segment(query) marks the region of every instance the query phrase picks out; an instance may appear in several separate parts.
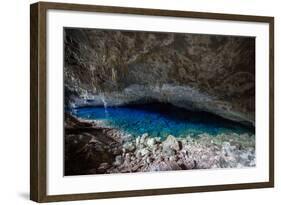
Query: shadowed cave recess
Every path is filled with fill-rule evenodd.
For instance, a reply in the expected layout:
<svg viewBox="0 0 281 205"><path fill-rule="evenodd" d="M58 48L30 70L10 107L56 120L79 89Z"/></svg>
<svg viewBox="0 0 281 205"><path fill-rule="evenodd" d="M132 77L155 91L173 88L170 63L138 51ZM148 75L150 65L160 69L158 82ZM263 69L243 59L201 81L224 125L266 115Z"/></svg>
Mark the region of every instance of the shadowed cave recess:
<svg viewBox="0 0 281 205"><path fill-rule="evenodd" d="M255 166L255 38L213 35L127 31L69 28L64 28L64 74L65 142L65 175L117 173L195 169L250 167Z"/></svg>

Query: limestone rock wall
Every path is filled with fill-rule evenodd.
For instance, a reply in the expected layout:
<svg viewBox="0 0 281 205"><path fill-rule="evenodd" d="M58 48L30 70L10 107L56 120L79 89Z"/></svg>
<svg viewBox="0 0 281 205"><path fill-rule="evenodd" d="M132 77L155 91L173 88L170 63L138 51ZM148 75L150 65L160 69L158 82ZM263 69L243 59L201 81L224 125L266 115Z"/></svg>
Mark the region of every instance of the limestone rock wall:
<svg viewBox="0 0 281 205"><path fill-rule="evenodd" d="M254 124L255 118L255 39L251 37L242 37L211 35L147 32L140 32L88 29L65 28L64 33L64 70L65 106L101 105L106 103L108 105L121 105L134 102L143 102L156 100L162 102L166 102L189 109L198 109L211 112L232 120L247 122Z"/></svg>

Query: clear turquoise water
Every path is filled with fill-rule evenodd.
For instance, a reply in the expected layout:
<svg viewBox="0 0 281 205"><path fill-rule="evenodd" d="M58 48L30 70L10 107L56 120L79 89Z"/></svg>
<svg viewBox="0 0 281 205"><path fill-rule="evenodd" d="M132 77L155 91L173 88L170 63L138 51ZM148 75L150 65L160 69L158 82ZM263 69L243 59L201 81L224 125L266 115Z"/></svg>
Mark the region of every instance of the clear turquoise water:
<svg viewBox="0 0 281 205"><path fill-rule="evenodd" d="M213 135L216 135L222 133L238 133L236 134L246 133L253 134L255 129L217 116L206 112L200 112L188 111L171 105L163 104L149 104L147 105L140 105L116 107L109 107L105 109L104 107L93 107L77 108L70 111L73 114L81 118L97 120L102 120L106 125L120 130L134 136L138 136L147 133L151 136L164 138L168 135L171 134L177 137L183 137L189 134L195 136L199 134L206 133Z"/></svg>

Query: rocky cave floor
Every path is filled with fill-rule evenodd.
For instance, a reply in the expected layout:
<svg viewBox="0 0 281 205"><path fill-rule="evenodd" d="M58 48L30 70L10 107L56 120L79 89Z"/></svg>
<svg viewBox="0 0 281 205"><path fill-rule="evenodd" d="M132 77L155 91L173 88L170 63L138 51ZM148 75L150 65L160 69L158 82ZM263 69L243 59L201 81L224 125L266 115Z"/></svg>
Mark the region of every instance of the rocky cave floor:
<svg viewBox="0 0 281 205"><path fill-rule="evenodd" d="M213 137L205 133L195 137L176 138L170 134L164 141L159 138L151 137L146 133L136 138L124 134L115 129L103 127L96 122L79 119L69 114L65 114L65 175L103 174L116 173L146 172L153 171L185 170L198 169L225 168L232 168L255 167L255 136L246 134L221 134Z"/></svg>

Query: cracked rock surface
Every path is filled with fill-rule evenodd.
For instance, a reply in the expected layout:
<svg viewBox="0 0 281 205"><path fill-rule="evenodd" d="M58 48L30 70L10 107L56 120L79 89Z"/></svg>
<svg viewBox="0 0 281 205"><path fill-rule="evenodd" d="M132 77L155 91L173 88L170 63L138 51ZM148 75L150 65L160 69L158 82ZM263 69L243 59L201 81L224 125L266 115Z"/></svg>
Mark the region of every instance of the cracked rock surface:
<svg viewBox="0 0 281 205"><path fill-rule="evenodd" d="M64 72L65 100L67 107L76 107L88 105L102 105L106 102L107 106L128 104L134 102L159 101L190 109L197 109L210 112L232 120L254 124L255 120L255 39L250 37L243 37L174 33L144 32L119 31L109 30L66 28L64 32Z"/></svg>

